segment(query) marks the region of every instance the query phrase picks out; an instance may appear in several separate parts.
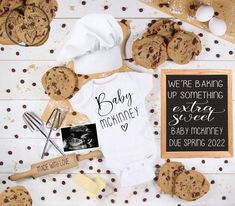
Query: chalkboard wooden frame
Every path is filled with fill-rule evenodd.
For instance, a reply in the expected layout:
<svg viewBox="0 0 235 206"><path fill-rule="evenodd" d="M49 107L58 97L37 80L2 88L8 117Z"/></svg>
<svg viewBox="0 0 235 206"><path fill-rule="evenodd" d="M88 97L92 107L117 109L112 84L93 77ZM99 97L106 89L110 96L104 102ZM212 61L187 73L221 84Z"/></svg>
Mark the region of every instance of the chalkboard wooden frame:
<svg viewBox="0 0 235 206"><path fill-rule="evenodd" d="M164 158L183 158L206 157L232 157L233 155L233 136L232 132L233 126L232 122L233 118L232 111L232 71L230 70L225 69L221 70L212 70L206 69L208 70L190 69L165 69L161 71L161 157ZM166 79L167 75L227 75L227 89L228 97L227 95L228 105L227 109L228 111L228 150L224 151L170 151L172 152L167 151L166 139L167 137L166 117L167 113L166 99L167 95L166 86Z"/></svg>

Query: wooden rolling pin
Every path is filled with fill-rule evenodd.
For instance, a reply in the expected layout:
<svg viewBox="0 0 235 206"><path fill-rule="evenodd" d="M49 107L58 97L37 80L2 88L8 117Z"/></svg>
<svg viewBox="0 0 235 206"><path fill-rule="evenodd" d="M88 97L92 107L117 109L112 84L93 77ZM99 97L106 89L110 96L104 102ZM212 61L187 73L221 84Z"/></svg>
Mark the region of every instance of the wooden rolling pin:
<svg viewBox="0 0 235 206"><path fill-rule="evenodd" d="M31 165L31 169L27 171L21 173L17 173L10 176L10 180L14 181L27 177L37 177L46 175L54 173L78 166L80 161L96 157L100 157L102 156L102 152L100 150L96 150L84 155L79 155L75 153L58 157L44 161L34 164Z"/></svg>

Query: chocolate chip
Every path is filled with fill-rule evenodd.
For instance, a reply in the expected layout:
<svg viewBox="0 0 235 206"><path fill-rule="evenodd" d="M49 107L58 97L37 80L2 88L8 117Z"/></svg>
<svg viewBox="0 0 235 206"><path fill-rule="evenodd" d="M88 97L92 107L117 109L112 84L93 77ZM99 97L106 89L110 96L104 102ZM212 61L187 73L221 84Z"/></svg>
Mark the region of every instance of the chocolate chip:
<svg viewBox="0 0 235 206"><path fill-rule="evenodd" d="M169 3L160 3L159 6L160 8L165 7L169 8L167 7L169 7Z"/></svg>

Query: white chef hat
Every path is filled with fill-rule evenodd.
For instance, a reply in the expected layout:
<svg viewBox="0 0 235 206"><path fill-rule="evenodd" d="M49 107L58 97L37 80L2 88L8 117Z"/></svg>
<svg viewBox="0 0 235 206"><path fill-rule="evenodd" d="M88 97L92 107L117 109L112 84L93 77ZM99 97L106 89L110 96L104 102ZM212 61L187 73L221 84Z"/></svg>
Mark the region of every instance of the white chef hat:
<svg viewBox="0 0 235 206"><path fill-rule="evenodd" d="M122 29L113 16L106 14L90 14L83 17L77 21L73 30L69 36L67 41L60 52L57 58L58 61L63 61L74 60L75 64L75 72L82 74L88 74L105 72L120 68L122 65L122 61L120 49L120 45L122 41L123 37Z"/></svg>

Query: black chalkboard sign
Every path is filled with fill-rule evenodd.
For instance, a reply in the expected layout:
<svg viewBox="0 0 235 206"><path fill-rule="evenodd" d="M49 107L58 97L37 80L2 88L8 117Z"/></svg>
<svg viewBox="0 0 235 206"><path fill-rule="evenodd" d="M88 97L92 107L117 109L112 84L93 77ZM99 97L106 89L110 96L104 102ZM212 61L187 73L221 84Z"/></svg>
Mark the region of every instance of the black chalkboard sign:
<svg viewBox="0 0 235 206"><path fill-rule="evenodd" d="M161 152L163 158L168 157L219 157L232 156L233 153L232 148L232 82L231 77L233 73L229 70L162 70L162 102L161 137Z"/></svg>

